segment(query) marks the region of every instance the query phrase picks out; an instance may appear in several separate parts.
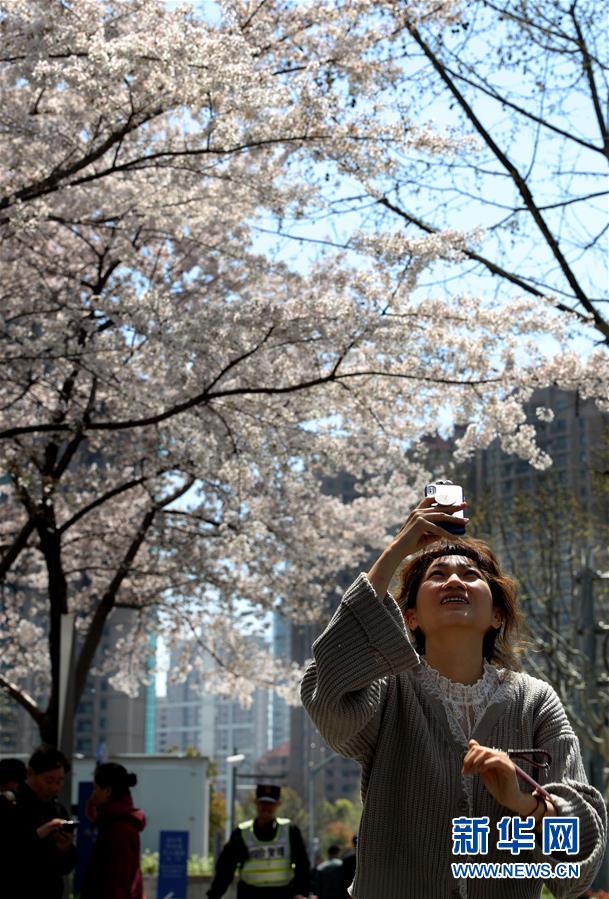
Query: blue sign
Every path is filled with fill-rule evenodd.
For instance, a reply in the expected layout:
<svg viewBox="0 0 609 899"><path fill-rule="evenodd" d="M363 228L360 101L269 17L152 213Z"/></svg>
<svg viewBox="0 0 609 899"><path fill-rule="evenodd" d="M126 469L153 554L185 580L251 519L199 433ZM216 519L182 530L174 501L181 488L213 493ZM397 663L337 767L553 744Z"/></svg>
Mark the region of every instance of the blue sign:
<svg viewBox="0 0 609 899"><path fill-rule="evenodd" d="M91 797L94 786L93 782L82 782L78 783L78 808L77 812L78 826L76 830L77 865L75 871L74 887L76 892L79 891L84 871L87 865L96 836L96 832L86 814L87 801Z"/></svg>
<svg viewBox="0 0 609 899"><path fill-rule="evenodd" d="M159 871L157 887L157 899L186 899L187 893L187 877L188 843L189 831L160 831L159 860Z"/></svg>

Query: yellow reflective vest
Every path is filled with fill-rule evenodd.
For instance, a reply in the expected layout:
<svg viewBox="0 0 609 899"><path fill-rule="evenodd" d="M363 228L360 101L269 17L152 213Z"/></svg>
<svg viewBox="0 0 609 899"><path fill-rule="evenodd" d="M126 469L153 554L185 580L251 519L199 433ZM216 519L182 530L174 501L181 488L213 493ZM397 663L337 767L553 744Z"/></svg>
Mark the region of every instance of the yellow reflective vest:
<svg viewBox="0 0 609 899"><path fill-rule="evenodd" d="M291 850L289 836L289 830L290 820L286 818L277 818L277 828L274 838L269 841L258 840L254 832L254 820L249 820L239 825L242 838L248 850L249 856L240 869L240 879L245 883L254 887L286 886L293 878L293 866L291 860Z"/></svg>

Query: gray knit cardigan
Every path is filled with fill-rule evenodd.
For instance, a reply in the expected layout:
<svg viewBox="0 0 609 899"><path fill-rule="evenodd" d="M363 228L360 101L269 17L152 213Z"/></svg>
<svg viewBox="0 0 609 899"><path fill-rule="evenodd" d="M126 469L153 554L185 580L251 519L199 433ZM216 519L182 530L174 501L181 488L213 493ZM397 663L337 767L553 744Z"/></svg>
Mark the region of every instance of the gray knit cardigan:
<svg viewBox="0 0 609 899"><path fill-rule="evenodd" d="M473 778L473 809L469 805L462 781L461 764L466 747L452 736L442 703L422 689L416 670L420 660L409 639L400 610L389 593L380 603L367 577L361 574L348 590L327 629L313 644L314 659L303 678L301 693L304 706L329 746L339 753L357 760L362 768L363 811L357 848L357 869L351 892L356 899L497 899L538 899L542 888L540 879L469 879L460 883L452 877L450 862L580 862L581 872L578 880L547 879L549 888L558 899L581 897L591 883L602 860L606 837L607 814L601 795L587 783L577 740L555 691L546 683L521 672L504 671L509 687L499 702L491 702L472 734L481 744L503 749L544 748L552 754L552 766L538 778L550 794L559 814L580 818L580 854L543 856L538 836L535 849L517 855L496 848L496 821L511 813L495 801L477 776ZM490 822L488 855L469 858L452 856L452 818L489 815Z"/></svg>

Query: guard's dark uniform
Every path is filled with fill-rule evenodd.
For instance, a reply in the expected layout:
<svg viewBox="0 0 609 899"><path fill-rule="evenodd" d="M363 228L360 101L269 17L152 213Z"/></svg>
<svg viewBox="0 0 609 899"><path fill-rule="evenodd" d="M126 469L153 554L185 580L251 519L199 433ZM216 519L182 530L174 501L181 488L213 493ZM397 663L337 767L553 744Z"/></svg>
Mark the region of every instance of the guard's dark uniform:
<svg viewBox="0 0 609 899"><path fill-rule="evenodd" d="M248 822L233 831L228 843L224 847L218 859L215 876L207 895L211 899L221 899L231 883L236 870L240 870L240 878L237 889L237 899L292 899L297 895L308 896L310 871L308 856L300 830L286 819L278 818L261 827L254 822ZM274 878L281 877L279 861L283 854L283 845L289 846L289 864L292 870L292 877L288 883L280 885L262 884L259 880L262 866L258 863L267 859L275 864L269 864L268 879L272 882ZM287 841L282 840L281 827L287 831ZM247 844L255 848L251 852Z"/></svg>

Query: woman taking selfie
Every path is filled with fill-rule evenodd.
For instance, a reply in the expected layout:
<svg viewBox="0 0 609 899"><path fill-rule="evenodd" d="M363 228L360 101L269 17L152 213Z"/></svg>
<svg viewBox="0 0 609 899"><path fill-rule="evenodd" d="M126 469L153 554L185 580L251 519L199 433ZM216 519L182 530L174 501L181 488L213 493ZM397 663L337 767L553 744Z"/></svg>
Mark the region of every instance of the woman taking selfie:
<svg viewBox="0 0 609 899"><path fill-rule="evenodd" d="M118 763L110 762L98 765L94 777L94 789L87 806L87 813L98 832L83 879L81 899L144 899L142 875L140 865L140 833L145 827L145 817L142 811L134 806L130 790L137 782L137 777Z"/></svg>
<svg viewBox="0 0 609 899"><path fill-rule="evenodd" d="M357 846L357 869L351 892L354 899L453 899L539 899L544 878L558 899L581 896L591 883L602 860L606 837L606 811L602 796L587 783L577 740L555 691L544 682L517 670L516 657L519 617L515 583L502 572L492 551L481 541L451 536L443 526L463 525L464 519L454 517L466 504L440 508L427 496L411 513L404 525L366 575L362 573L347 591L329 625L313 646L314 659L301 684L303 705L332 749L361 763L363 810ZM579 819L578 851L542 853L543 818ZM480 878L454 873L450 863L544 863L544 868L524 877ZM521 824L535 844L512 855L503 842L517 834ZM556 864L578 862L580 876L554 879ZM479 845L456 838L478 818ZM406 558L395 599L387 592L392 578ZM521 751L518 768L506 750Z"/></svg>

